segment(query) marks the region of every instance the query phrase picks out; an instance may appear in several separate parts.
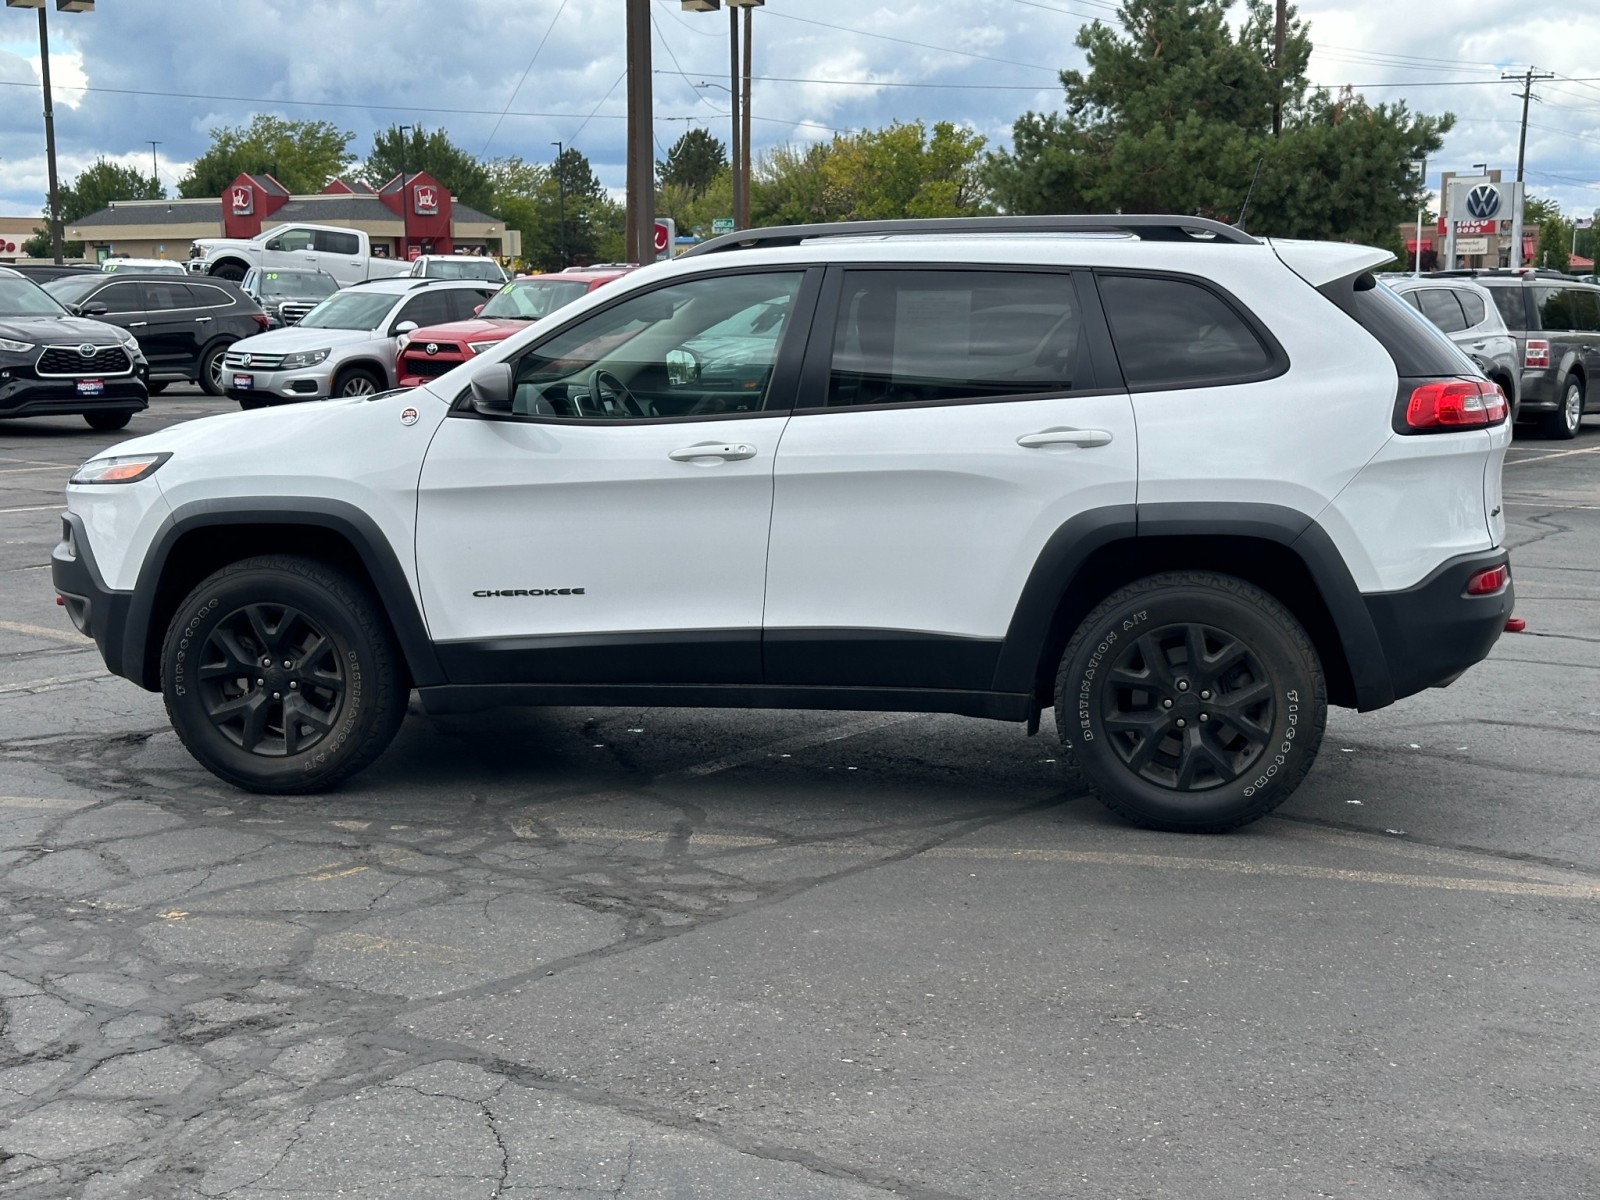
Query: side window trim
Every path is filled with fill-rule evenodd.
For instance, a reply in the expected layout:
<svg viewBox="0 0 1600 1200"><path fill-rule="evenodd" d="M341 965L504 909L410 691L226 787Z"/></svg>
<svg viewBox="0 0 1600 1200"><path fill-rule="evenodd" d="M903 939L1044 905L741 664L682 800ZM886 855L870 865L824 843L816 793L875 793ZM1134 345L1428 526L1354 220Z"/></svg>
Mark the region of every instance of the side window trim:
<svg viewBox="0 0 1600 1200"><path fill-rule="evenodd" d="M885 261L829 264L807 340L807 354L798 378L800 393L795 402L796 415L894 410L996 403L1012 403L1065 396L1101 396L1125 391L1111 348L1109 329L1089 272L1080 267L1052 264L912 263ZM1069 391L1029 391L997 396L981 396L833 407L828 404L835 336L847 272L872 271L954 273L958 272L1040 274L1064 275L1071 280L1083 318L1088 354L1084 387L1074 387Z"/></svg>
<svg viewBox="0 0 1600 1200"><path fill-rule="evenodd" d="M713 421L746 420L790 415L795 406L801 368L811 340L825 270L820 266L768 264L670 277L642 290L633 291L578 314L545 335L537 344L524 347L524 353L563 335L578 324L633 300L663 289L706 278L718 279L750 274L801 274L801 282L793 302L795 310L779 348L763 408L745 412L715 413L620 419L612 418L598 419L515 414L482 415L472 407L470 387L463 389L452 402L449 416L480 420L572 426L596 426L617 428Z"/></svg>
<svg viewBox="0 0 1600 1200"><path fill-rule="evenodd" d="M1189 382L1127 385L1126 390L1132 393L1196 390L1263 382L1282 377L1290 368L1290 360L1282 345L1260 319L1227 290L1206 278L1177 272L1116 268L1112 269L1096 269L1092 273L1097 294L1101 279L1115 277L1170 280L1196 286L1210 293L1234 314L1258 340L1268 354L1268 365L1260 371L1242 375ZM1120 354L1117 360L1120 369Z"/></svg>

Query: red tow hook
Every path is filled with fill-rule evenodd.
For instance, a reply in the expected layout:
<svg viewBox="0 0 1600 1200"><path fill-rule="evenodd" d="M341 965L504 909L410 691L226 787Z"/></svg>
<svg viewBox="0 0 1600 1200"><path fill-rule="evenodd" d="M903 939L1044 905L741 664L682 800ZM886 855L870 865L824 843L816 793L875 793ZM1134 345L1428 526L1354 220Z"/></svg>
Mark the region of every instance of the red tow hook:
<svg viewBox="0 0 1600 1200"><path fill-rule="evenodd" d="M1526 620L1518 617L1512 616L1507 621L1503 631L1510 633L1519 633L1525 631L1527 625Z"/></svg>
<svg viewBox="0 0 1600 1200"><path fill-rule="evenodd" d="M55 598L55 601L58 606L65 606L65 600L63 596L58 593Z"/></svg>

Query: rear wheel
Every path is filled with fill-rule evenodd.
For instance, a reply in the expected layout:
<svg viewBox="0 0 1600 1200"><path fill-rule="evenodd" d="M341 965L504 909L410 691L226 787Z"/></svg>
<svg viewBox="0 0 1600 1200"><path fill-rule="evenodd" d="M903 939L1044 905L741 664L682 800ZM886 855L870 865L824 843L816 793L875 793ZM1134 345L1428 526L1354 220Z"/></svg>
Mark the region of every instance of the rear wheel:
<svg viewBox="0 0 1600 1200"><path fill-rule="evenodd" d="M1560 408L1544 415L1541 421L1541 432L1545 437L1560 440L1568 440L1575 437L1580 427L1584 408L1584 388L1581 380L1569 375L1562 385Z"/></svg>
<svg viewBox="0 0 1600 1200"><path fill-rule="evenodd" d="M92 429L99 431L113 431L122 429L128 425L133 414L128 411L114 411L112 412L93 412L84 414L85 420Z"/></svg>
<svg viewBox="0 0 1600 1200"><path fill-rule="evenodd" d="M208 578L179 605L167 630L162 653L162 687L170 719L189 752L216 776L247 790L272 793L302 793L323 790L366 767L388 746L404 717L407 690L387 623L370 590L346 574L316 561L292 556L263 556L231 564Z"/></svg>
<svg viewBox="0 0 1600 1200"><path fill-rule="evenodd" d="M224 394L224 359L228 347L224 343L207 348L203 353L198 367L197 380L205 393L212 396L220 396Z"/></svg>
<svg viewBox="0 0 1600 1200"><path fill-rule="evenodd" d="M1056 682L1056 716L1059 733L1087 783L1110 809L1138 824L1167 831L1222 832L1261 818L1289 797L1314 762L1326 721L1326 687L1318 656L1303 628L1279 602L1241 579L1205 572L1173 572L1149 577L1118 590L1086 617L1065 648Z"/></svg>
<svg viewBox="0 0 1600 1200"><path fill-rule="evenodd" d="M150 395L158 395L164 392L167 388L170 381L162 380L156 380L147 382L147 390Z"/></svg>

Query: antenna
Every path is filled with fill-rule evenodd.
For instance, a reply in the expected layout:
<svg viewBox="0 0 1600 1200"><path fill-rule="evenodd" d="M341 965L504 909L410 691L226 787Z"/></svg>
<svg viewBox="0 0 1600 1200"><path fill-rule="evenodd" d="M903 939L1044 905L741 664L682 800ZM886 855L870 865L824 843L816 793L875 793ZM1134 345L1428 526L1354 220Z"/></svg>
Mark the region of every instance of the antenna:
<svg viewBox="0 0 1600 1200"><path fill-rule="evenodd" d="M1251 183L1244 201L1240 215L1235 227L1243 233L1246 228L1245 224L1251 200L1264 164L1264 155L1259 158Z"/></svg>

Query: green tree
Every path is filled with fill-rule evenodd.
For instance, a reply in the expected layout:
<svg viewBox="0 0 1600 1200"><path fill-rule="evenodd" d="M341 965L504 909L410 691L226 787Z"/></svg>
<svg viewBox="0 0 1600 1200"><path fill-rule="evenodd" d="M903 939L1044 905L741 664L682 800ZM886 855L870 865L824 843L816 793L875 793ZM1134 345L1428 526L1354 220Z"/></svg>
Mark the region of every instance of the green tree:
<svg viewBox="0 0 1600 1200"><path fill-rule="evenodd" d="M1538 240L1536 246L1533 265L1560 271L1567 271L1570 265L1570 256L1573 234L1572 224L1558 217L1550 217L1540 222Z"/></svg>
<svg viewBox="0 0 1600 1200"><path fill-rule="evenodd" d="M166 192L160 181L142 175L138 170L117 164L101 157L79 174L71 184L58 190L63 226L105 208L115 201L165 199ZM36 232L25 244L24 252L33 257L49 257L52 251L49 233L47 228ZM68 257L81 257L84 245L81 241L64 243L64 254ZM50 212L48 197L42 211L48 223Z"/></svg>
<svg viewBox="0 0 1600 1200"><path fill-rule="evenodd" d="M725 145L703 128L695 127L687 130L668 151L666 161L656 163L657 184L661 189L678 188L694 199L703 195L729 166Z"/></svg>
<svg viewBox="0 0 1600 1200"><path fill-rule="evenodd" d="M1576 237L1576 251L1578 255L1593 261L1596 257L1597 239L1600 235L1600 210L1596 210L1594 214L1589 218L1590 223L1588 229L1578 229Z"/></svg>
<svg viewBox="0 0 1600 1200"><path fill-rule="evenodd" d="M399 175L403 166L408 173L426 172L439 182L460 203L485 212L493 210L493 188L488 168L474 156L454 144L443 130L426 131L422 126L411 127L405 135L397 124L376 134L372 151L359 170L360 177L373 186L380 187Z"/></svg>
<svg viewBox="0 0 1600 1200"><path fill-rule="evenodd" d="M1291 8L1281 72L1273 61L1274 6L1270 0L1245 0L1246 17L1236 34L1227 17L1236 0L1123 0L1118 11L1122 31L1097 21L1081 30L1076 43L1087 52L1089 70L1062 72L1065 107L1055 114L1027 113L1014 124L1013 149L989 155L985 177L999 206L1013 213L1132 212L1192 213L1237 223L1249 196L1248 227L1257 233L1395 244L1397 224L1414 215L1421 190L1410 162L1438 151L1455 118L1414 115L1402 104L1373 104L1347 90L1334 94L1312 88L1305 75L1312 47L1307 26ZM1283 136L1272 136L1274 109L1282 99Z"/></svg>
<svg viewBox="0 0 1600 1200"><path fill-rule="evenodd" d="M489 207L508 227L522 232L522 261L530 269L548 271L598 261L615 261L623 255L623 208L609 198L584 154L569 147L552 165L530 164L518 158L495 159L484 166L491 188Z"/></svg>
<svg viewBox="0 0 1600 1200"><path fill-rule="evenodd" d="M247 127L219 127L211 132L211 146L198 158L178 185L178 195L187 198L215 198L242 172L272 174L291 194L319 193L329 179L346 171L356 160L348 147L354 135L322 120L291 121L268 114L257 114Z"/></svg>
<svg viewBox="0 0 1600 1200"><path fill-rule="evenodd" d="M752 181L752 221L758 225L849 220L912 218L976 215L987 210L987 198L980 175L984 137L948 122L937 122L931 131L920 121L909 123L896 122L882 129L835 135L831 142L814 144L805 150L782 146L762 157Z"/></svg>
<svg viewBox="0 0 1600 1200"><path fill-rule="evenodd" d="M674 219L680 234L706 238L713 235L713 222L718 218L731 218L733 214L731 167L725 167L707 183L703 190L697 193L681 185L668 183L660 186L656 194L656 214Z"/></svg>

